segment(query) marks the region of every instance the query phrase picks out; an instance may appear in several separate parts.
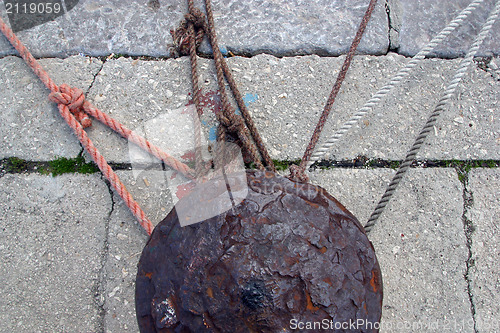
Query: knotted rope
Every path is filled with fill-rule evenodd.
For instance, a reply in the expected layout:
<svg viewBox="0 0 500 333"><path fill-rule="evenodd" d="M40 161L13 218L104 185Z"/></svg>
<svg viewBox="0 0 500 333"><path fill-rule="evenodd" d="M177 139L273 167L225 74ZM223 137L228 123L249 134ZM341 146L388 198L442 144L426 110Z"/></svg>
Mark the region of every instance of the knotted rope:
<svg viewBox="0 0 500 333"><path fill-rule="evenodd" d="M84 148L88 152L103 174L121 197L147 233L151 234L153 226L140 207L134 200L122 182L99 152L85 132L84 127L88 127L91 123L89 115L95 118L129 140L161 160L167 165L180 172L189 178L194 180L194 172L188 166L174 158L132 131L113 118L98 109L85 99L83 92L79 89L70 87L65 84L58 86L54 83L47 73L15 35L0 17L0 30L44 84L50 90L49 99L58 104L58 110L67 123L73 130Z"/></svg>
<svg viewBox="0 0 500 333"><path fill-rule="evenodd" d="M197 61L196 50L200 44L204 34L207 34L213 50L217 77L218 88L221 99L222 107L222 112L215 114L220 126L224 128L226 132L235 135L238 139L241 146L258 168L265 168L259 157L259 153L263 159L265 164L270 170L275 171L274 164L253 121L234 80L231 72L223 56L220 51L214 25L213 15L210 0L206 0L205 3L207 14L207 19L199 9L195 8L193 0L188 0L188 12L176 30L172 30L171 33L174 41L172 53L175 55L190 55L192 71L193 98L198 110L199 108L199 96L201 93L198 84ZM226 92L224 80L228 80L227 81L241 113L241 116L236 113L234 108L230 102ZM220 135L221 131L218 131L218 141L221 142L226 138Z"/></svg>
<svg viewBox="0 0 500 333"><path fill-rule="evenodd" d="M202 41L205 34L205 16L198 8L192 8L184 17L176 30L169 30L173 40L173 43L170 48L171 55L176 58L183 55L190 55L191 42L194 42L196 48L198 48ZM196 32L194 35L190 32L191 27Z"/></svg>
<svg viewBox="0 0 500 333"><path fill-rule="evenodd" d="M72 88L66 84L62 84L62 85L58 87L58 91L51 92L49 95L49 99L57 104L62 104L67 106L70 111L75 117L80 124L85 128L90 127L92 122L87 113L83 110L83 106L85 99L84 92L80 89L76 88Z"/></svg>

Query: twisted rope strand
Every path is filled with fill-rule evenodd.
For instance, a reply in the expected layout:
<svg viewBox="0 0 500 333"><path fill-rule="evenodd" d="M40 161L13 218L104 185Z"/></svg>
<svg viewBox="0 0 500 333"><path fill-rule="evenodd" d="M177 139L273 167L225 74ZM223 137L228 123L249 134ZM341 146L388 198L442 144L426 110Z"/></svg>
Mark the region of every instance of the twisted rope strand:
<svg viewBox="0 0 500 333"><path fill-rule="evenodd" d="M201 177L203 160L202 156L201 139L201 126L200 121L202 114L202 109L200 101L201 90L199 87L198 70L196 48L197 48L196 41L196 35L194 23L192 21L188 21L188 33L190 45L189 46L189 52L191 67L191 79L193 87L193 98L196 110L196 114L193 114L194 128L195 154L196 170L197 178ZM195 10L193 2L188 2L189 14L193 14Z"/></svg>
<svg viewBox="0 0 500 333"><path fill-rule="evenodd" d="M462 22L485 0L476 0L472 2L453 20L420 51L413 57L411 61L392 78L390 82L372 96L372 98L356 113L337 130L330 138L325 141L321 147L317 149L311 157L307 167L309 167L315 162L321 160L328 151L331 150L335 143L346 133L363 117L370 111L374 109L387 94L394 88L404 80L418 63L428 55L434 48L442 43L446 37L462 24Z"/></svg>
<svg viewBox="0 0 500 333"><path fill-rule="evenodd" d="M417 153L423 144L427 136L431 131L441 113L449 101L454 95L457 87L469 69L474 57L485 39L489 34L492 27L500 14L500 0L497 0L495 7L492 11L465 57L461 62L451 82L446 89L444 95L440 100L424 126L399 169L387 188L380 201L371 215L365 226L366 233L370 232L385 208L405 174L415 159Z"/></svg>
<svg viewBox="0 0 500 333"><path fill-rule="evenodd" d="M208 22L207 27L208 34L212 47L216 68L217 81L223 107L223 117L218 117L220 122L226 126L232 127L235 130L242 145L245 150L259 169L265 169L258 155L256 147L251 141L249 137L249 131L244 125L242 117L235 114L235 111L228 99L224 83L224 75L222 67L223 57L220 51L214 25L213 13L210 0L205 0L206 9ZM194 0L188 0L188 3L192 3Z"/></svg>
<svg viewBox="0 0 500 333"><path fill-rule="evenodd" d="M253 119L252 119L240 92L229 67L224 57L222 57L222 67L224 74L238 106L242 116L248 128L249 132L253 139L267 167L271 171L276 172L275 166L264 144L263 140L258 131Z"/></svg>
<svg viewBox="0 0 500 333"><path fill-rule="evenodd" d="M349 49L341 69L338 75L335 83L332 89L326 104L302 158L301 162L299 166L292 165L290 168L290 174L289 178L303 182L309 180L305 172L310 158L319 139L324 126L330 113L335 100L339 92L357 48L363 36L374 9L377 2L377 0L371 0L368 6Z"/></svg>
<svg viewBox="0 0 500 333"><path fill-rule="evenodd" d="M75 134L86 150L92 157L94 161L116 191L125 202L142 227L144 228L148 235L150 235L154 227L150 220L146 216L144 212L133 198L119 178L106 161L94 145L81 125L70 111L67 105L63 104L58 104L58 108L61 115L68 124L73 130Z"/></svg>

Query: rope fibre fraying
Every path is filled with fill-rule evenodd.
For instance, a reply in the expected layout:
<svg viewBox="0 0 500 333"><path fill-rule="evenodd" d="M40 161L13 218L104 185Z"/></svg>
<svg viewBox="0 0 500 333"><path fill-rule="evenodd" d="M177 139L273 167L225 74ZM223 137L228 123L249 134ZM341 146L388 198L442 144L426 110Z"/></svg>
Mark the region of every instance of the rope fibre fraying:
<svg viewBox="0 0 500 333"><path fill-rule="evenodd" d="M94 106L86 100L82 91L76 88L72 88L65 84L57 86L47 73L0 17L0 30L14 47L46 87L50 90L49 99L58 104L58 109L61 115L72 129L85 149L90 155L101 171L125 202L146 232L150 235L154 227L140 207L134 200L122 182L99 152L85 132L84 127L88 127L91 123L88 115L92 116L124 137L160 159L166 164L194 180L194 172L185 164L177 160L146 140Z"/></svg>
<svg viewBox="0 0 500 333"><path fill-rule="evenodd" d="M389 92L402 82L404 78L408 76L418 63L431 53L434 48L442 43L445 39L450 34L458 27L462 24L462 22L485 0L476 0L471 2L468 6L437 35L422 49L413 57L411 61L392 78L389 83L384 86L372 96L364 106L348 120L329 138L325 141L321 147L317 149L311 157L307 167L310 167L313 163L322 159L325 155L343 135L347 133L354 125L370 111L374 109Z"/></svg>
<svg viewBox="0 0 500 333"><path fill-rule="evenodd" d="M470 66L473 61L474 57L485 39L489 34L500 13L500 0L497 0L495 7L491 12L488 18L481 29L473 44L460 64L452 80L446 89L444 94L431 114L408 153L404 161L393 178L375 209L371 215L365 226L366 233L370 232L385 208L405 174L415 159L417 153L423 144L427 136L433 128L440 114L445 108L451 98L455 95L456 89L463 78L468 71Z"/></svg>

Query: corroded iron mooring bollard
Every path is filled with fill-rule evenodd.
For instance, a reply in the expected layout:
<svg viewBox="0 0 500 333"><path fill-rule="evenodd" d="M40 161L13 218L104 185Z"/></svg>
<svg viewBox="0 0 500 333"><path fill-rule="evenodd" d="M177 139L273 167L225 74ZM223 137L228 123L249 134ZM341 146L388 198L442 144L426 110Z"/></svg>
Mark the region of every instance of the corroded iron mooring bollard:
<svg viewBox="0 0 500 333"><path fill-rule="evenodd" d="M377 332L382 310L382 279L374 249L357 219L321 187L295 182L268 172L247 171L248 195L244 201L232 209L198 224L181 227L175 209L156 227L143 251L138 267L136 286L136 311L141 333L160 332L289 332L302 325L301 331L316 332L318 327L308 329L307 323L323 323L339 328L336 332L353 331L345 323L359 322L356 332Z"/></svg>

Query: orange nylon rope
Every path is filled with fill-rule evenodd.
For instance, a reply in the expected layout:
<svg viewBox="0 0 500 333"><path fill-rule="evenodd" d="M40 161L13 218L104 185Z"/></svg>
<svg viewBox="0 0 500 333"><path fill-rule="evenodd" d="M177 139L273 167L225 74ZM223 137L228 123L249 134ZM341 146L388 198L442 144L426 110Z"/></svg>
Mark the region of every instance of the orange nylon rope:
<svg viewBox="0 0 500 333"><path fill-rule="evenodd" d="M86 151L88 152L103 174L121 197L144 229L150 235L154 227L138 204L133 198L119 178L99 152L85 132L84 128L91 125L90 115L109 127L127 139L131 141L161 160L166 164L194 180L194 172L190 167L164 152L159 148L126 127L85 100L83 91L77 88L72 88L65 84L57 86L41 66L0 17L0 30L44 84L50 90L49 99L58 104L58 108L61 115L73 130Z"/></svg>

